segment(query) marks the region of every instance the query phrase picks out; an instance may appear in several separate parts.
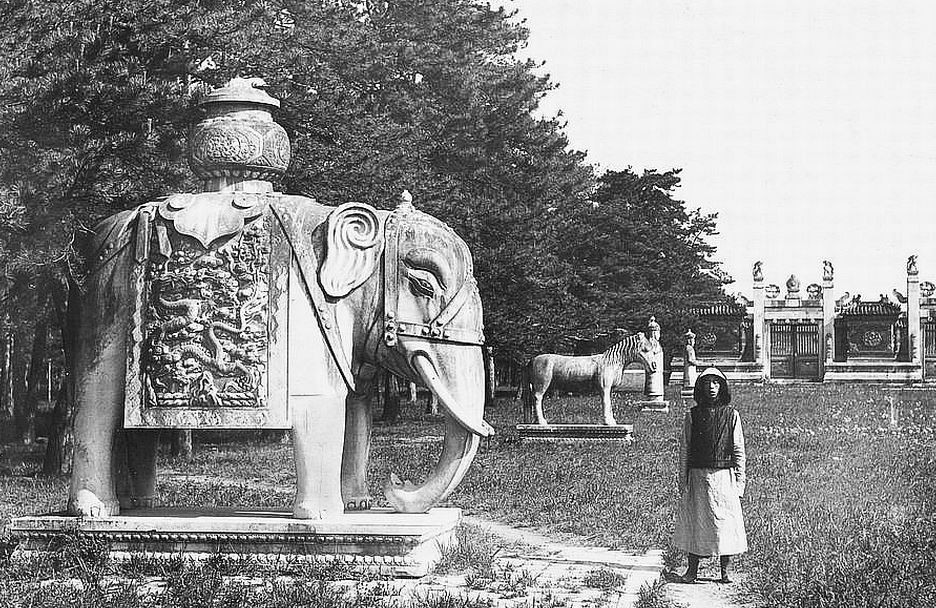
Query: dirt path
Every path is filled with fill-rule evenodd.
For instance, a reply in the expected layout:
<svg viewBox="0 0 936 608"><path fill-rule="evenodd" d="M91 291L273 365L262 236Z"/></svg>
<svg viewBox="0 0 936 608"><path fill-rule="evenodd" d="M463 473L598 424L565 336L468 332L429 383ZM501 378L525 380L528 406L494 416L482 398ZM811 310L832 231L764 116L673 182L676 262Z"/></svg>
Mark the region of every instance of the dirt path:
<svg viewBox="0 0 936 608"><path fill-rule="evenodd" d="M560 538L552 535L548 536L531 529L517 528L474 516L464 517L466 522L486 530L512 543L520 543L530 546L531 550L525 555L512 556L532 563L541 560L560 566L584 565L614 569L626 573L627 581L620 595L605 604L622 608L633 605L642 586L651 585L660 578L663 568L661 551L651 551L641 554L574 545L574 537ZM740 587L739 581L727 586L714 581L718 564L711 560L712 565L704 563L700 570L701 581L695 584L667 584L665 588L666 597L688 608L752 608L753 604L739 597ZM736 575L735 579L740 581L740 576Z"/></svg>
<svg viewBox="0 0 936 608"><path fill-rule="evenodd" d="M612 606L616 608L630 608L636 602L640 589L660 579L663 566L661 550L652 550L645 553L611 550L603 548L582 546L577 536L552 533L546 534L531 528L519 528L476 516L465 516L463 521L504 539L509 546L496 556L500 567L518 572L525 571L535 578L544 593L563 598L570 608L590 606ZM690 585L670 583L665 586L666 597L687 608L752 608L753 604L739 597L741 575L735 575L736 582L730 585L716 584L717 566L716 560L705 560L700 569L700 583ZM610 571L627 578L623 586L613 590L590 589L583 581L600 569ZM163 477L199 482L220 482L217 478L205 475L192 475L175 469L162 472ZM270 490L288 493L292 488L262 480L251 480L250 484ZM451 589L466 586L463 577L441 577L440 582ZM495 601L497 606L514 606L515 602Z"/></svg>

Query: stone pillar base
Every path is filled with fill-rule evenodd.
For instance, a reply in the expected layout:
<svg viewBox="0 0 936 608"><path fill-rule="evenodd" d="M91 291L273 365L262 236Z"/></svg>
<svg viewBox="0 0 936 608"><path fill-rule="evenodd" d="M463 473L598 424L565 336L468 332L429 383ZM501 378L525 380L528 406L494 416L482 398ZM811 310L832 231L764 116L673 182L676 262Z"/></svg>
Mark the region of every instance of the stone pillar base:
<svg viewBox="0 0 936 608"><path fill-rule="evenodd" d="M422 577L440 560L442 547L456 544L455 530L461 518L461 510L457 508L435 508L424 514L403 514L380 510L362 511L320 520L299 520L284 512L256 511L210 511L198 512L161 509L131 511L128 515L90 519L59 514L23 517L12 520L11 537L20 542L13 559L52 550L65 535L81 535L108 542L111 559L119 561L134 557L204 559L220 555L231 560L250 559L266 564L287 566L299 562L344 562L357 569L393 576Z"/></svg>
<svg viewBox="0 0 936 608"><path fill-rule="evenodd" d="M663 400L647 400L643 401L636 401L635 404L641 406L640 412L652 412L665 413L669 412L669 401Z"/></svg>

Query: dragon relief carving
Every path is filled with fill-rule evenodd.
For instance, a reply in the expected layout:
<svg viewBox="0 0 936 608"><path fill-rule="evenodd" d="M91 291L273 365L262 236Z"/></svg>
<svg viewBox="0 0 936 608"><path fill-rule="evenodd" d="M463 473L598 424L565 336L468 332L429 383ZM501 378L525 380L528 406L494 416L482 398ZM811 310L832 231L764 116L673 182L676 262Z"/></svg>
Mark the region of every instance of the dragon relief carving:
<svg viewBox="0 0 936 608"><path fill-rule="evenodd" d="M240 234L218 248L206 250L194 240L172 231L172 251L170 256L152 260L142 359L148 405L163 407L261 407L265 400L264 380L266 369L269 245L269 233L262 219L248 224Z"/></svg>

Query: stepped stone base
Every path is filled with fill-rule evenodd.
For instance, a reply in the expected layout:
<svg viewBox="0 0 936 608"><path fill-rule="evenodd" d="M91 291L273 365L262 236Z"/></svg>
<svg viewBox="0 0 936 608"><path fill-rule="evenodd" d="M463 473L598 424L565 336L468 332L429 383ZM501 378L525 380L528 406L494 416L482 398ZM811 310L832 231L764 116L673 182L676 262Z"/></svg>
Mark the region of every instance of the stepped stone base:
<svg viewBox="0 0 936 608"><path fill-rule="evenodd" d="M515 426L521 438L526 440L547 441L611 440L622 441L629 441L633 439L633 425L627 424L621 424L612 426L600 424L549 424L545 425L531 424L519 424Z"/></svg>
<svg viewBox="0 0 936 608"><path fill-rule="evenodd" d="M11 536L20 542L15 556L22 557L52 549L63 535L82 535L109 542L111 558L118 561L134 557L203 559L220 554L231 559L250 558L264 563L288 565L298 562L343 562L365 570L396 576L424 576L441 557L442 548L456 544L455 530L461 518L461 510L456 508L435 508L424 514L404 514L378 510L349 513L324 520L299 520L284 512L256 511L180 511L167 509L135 510L126 515L89 519L60 514L16 518L12 523Z"/></svg>
<svg viewBox="0 0 936 608"><path fill-rule="evenodd" d="M923 380L921 365L908 362L897 362L885 360L853 360L846 362L838 362L826 363L823 381L837 381L902 382L919 382Z"/></svg>
<svg viewBox="0 0 936 608"><path fill-rule="evenodd" d="M708 367L714 366L721 370L730 382L764 382L764 364L753 362L745 362L729 359L708 358L704 357L704 365L697 368L699 373ZM669 379L670 385L681 385L683 381L682 358L674 358L672 363L673 369Z"/></svg>

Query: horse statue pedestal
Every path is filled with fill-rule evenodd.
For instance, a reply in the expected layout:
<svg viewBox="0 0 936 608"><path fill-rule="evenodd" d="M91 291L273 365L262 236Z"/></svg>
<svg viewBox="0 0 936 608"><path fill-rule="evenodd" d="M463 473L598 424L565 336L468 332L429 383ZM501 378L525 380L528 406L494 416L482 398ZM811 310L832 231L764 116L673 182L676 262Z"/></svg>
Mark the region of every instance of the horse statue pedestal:
<svg viewBox="0 0 936 608"><path fill-rule="evenodd" d="M457 544L455 530L461 520L461 508L434 508L423 514L402 514L379 510L355 512L321 520L295 520L290 513L263 510L249 511L184 511L176 509L137 509L123 515L101 518L82 518L62 514L22 517L13 520L11 536L20 543L13 557L19 561L52 549L58 544L77 537L106 543L111 561L123 561L138 558L162 560L181 558L194 560L217 559L251 561L269 566L286 568L299 563L344 563L359 571L401 577L422 577L441 559L442 551Z"/></svg>
<svg viewBox="0 0 936 608"><path fill-rule="evenodd" d="M543 425L532 423L534 424L516 424L516 429L521 439L539 441L579 441L586 440L607 441L612 440L629 442L633 440L633 425L627 424L610 425L600 424L549 424Z"/></svg>

